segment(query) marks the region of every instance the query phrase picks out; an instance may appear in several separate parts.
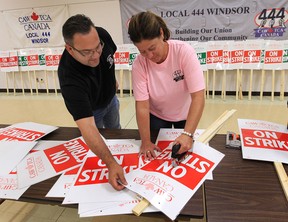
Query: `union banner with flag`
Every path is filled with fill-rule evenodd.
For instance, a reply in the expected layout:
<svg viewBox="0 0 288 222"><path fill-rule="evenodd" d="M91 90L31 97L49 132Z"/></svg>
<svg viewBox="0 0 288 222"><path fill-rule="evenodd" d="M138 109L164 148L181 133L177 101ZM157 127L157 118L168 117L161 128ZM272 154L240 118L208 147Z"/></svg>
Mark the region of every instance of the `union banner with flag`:
<svg viewBox="0 0 288 222"><path fill-rule="evenodd" d="M63 23L65 22L68 17L68 12L66 6L55 6L53 7L33 8L17 10L3 12L4 18L9 32L10 38L15 49L23 48L36 47L54 47L63 46L64 44L63 38L58 34L61 33Z"/></svg>

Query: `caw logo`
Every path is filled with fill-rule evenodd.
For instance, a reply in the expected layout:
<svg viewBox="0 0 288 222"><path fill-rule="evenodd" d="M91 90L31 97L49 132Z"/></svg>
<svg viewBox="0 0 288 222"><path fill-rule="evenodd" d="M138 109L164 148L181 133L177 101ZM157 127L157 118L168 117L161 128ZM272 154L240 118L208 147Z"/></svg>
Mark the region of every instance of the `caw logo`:
<svg viewBox="0 0 288 222"><path fill-rule="evenodd" d="M180 71L182 70L177 70L173 72L173 80L177 82L184 79L184 74Z"/></svg>
<svg viewBox="0 0 288 222"><path fill-rule="evenodd" d="M262 11L255 16L254 20L255 24L259 27L256 29L254 29L255 33L255 37L282 37L286 27L288 20L288 11L283 7L281 8L263 9Z"/></svg>

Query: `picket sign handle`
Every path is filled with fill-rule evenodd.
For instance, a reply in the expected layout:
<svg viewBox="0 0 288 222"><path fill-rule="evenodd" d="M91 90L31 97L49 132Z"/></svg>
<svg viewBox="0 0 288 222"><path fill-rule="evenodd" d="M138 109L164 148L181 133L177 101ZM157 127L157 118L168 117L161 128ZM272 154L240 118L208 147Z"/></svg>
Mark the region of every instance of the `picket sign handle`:
<svg viewBox="0 0 288 222"><path fill-rule="evenodd" d="M280 100L283 101L284 99L285 84L285 70L283 70L285 69L281 70L281 76L280 91Z"/></svg>
<svg viewBox="0 0 288 222"><path fill-rule="evenodd" d="M272 80L271 95L271 101L274 101L274 97L275 85L275 71L273 68L272 73Z"/></svg>
<svg viewBox="0 0 288 222"><path fill-rule="evenodd" d="M213 122L197 139L197 141L204 143L208 143L215 135L220 129L226 120L228 120L236 111L237 110L233 109L229 111L226 110L223 114L218 117L218 119ZM140 216L145 209L150 205L149 201L144 198L132 209L132 211L136 216Z"/></svg>
<svg viewBox="0 0 288 222"><path fill-rule="evenodd" d="M253 74L253 69L251 69L250 72L249 89L248 100L251 100L252 96L252 88Z"/></svg>
<svg viewBox="0 0 288 222"><path fill-rule="evenodd" d="M5 72L6 79L6 83L7 95L9 94L9 85L8 76L8 72Z"/></svg>
<svg viewBox="0 0 288 222"><path fill-rule="evenodd" d="M281 162L274 162L274 166L278 175L280 182L282 186L282 188L286 197L287 202L288 200L288 178L284 168Z"/></svg>
<svg viewBox="0 0 288 222"><path fill-rule="evenodd" d="M213 69L212 84L212 96L213 100L215 96L215 90L216 76L216 69Z"/></svg>

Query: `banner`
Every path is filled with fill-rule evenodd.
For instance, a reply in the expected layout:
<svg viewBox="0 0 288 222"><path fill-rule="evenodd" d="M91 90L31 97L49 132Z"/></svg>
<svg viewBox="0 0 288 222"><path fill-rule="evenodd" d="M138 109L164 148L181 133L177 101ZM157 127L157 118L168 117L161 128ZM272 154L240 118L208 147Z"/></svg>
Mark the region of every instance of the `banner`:
<svg viewBox="0 0 288 222"><path fill-rule="evenodd" d="M13 44L14 48L42 47L60 46L64 45L63 39L60 35L62 28L62 26L68 17L67 7L63 5L64 6L59 6L39 8L21 9L22 10L4 11L3 13L7 26L10 36L10 38Z"/></svg>
<svg viewBox="0 0 288 222"><path fill-rule="evenodd" d="M257 39L276 39L283 40L288 39L287 27L288 19L287 0L279 0L273 1L269 0L253 1L245 0L235 1L217 0L211 1L189 0L179 0L176 2L173 0L136 0L132 1L128 0L121 0L120 5L122 20L123 39L124 43L129 43L128 28L129 20L131 16L139 12L149 10L163 18L171 32L172 38L184 41L217 41Z"/></svg>

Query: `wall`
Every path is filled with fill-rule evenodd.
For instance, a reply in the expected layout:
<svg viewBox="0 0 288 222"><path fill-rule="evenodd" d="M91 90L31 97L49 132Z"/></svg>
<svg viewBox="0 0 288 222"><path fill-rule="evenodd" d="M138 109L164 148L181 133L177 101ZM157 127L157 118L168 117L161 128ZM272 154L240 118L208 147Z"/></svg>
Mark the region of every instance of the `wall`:
<svg viewBox="0 0 288 222"><path fill-rule="evenodd" d="M10 43L6 25L4 23L2 12L8 10L17 10L15 9L63 5L67 5L69 15L73 15L78 13L85 14L91 18L96 25L105 27L110 33L116 44L122 44L123 42L121 23L121 18L119 0L83 0L85 1L77 0L55 0L45 1L25 0L27 1L19 0L8 1L4 0L0 0L0 27L1 33L0 50L13 49L13 45ZM0 89L6 89L8 79L8 87L11 88L15 87L21 89L22 87L21 75L19 73L15 73L15 84L12 73L8 73L7 79L5 73L0 73ZM236 77L236 71L228 71L227 76L226 91L235 91ZM30 89L29 74L31 79L32 88L35 88L35 81L34 73L23 72L22 75L24 88ZM253 81L253 91L260 91L260 76L261 72L255 70ZM243 91L249 91L249 71L243 71ZM222 77L223 71L217 71L215 90L221 91ZM264 91L271 91L271 71L267 71L266 79L264 89ZM48 79L47 80L49 88L53 90L55 86L52 72L47 72ZM275 91L280 91L280 72L276 70ZM124 71L124 89L129 89L129 84L128 71ZM46 81L45 73L41 71L37 71L35 74L38 79L43 79ZM38 83L38 88L45 89L47 85ZM210 83L209 87L212 89L211 83L212 77L210 74ZM285 87L285 92L288 92L288 83ZM57 83L55 88L59 88L57 76L56 77ZM119 80L119 75L117 71L116 75ZM61 32L58 38L62 38ZM288 78L286 73L286 79Z"/></svg>

